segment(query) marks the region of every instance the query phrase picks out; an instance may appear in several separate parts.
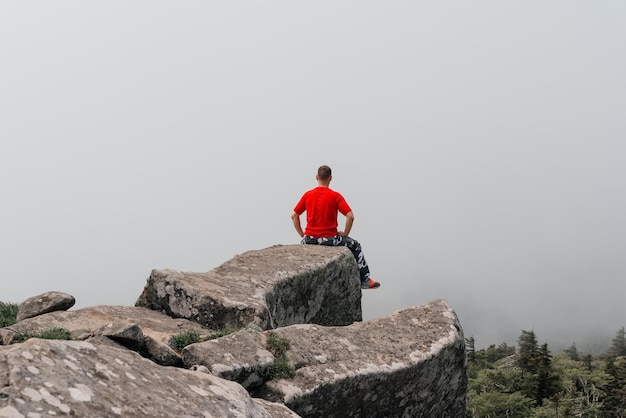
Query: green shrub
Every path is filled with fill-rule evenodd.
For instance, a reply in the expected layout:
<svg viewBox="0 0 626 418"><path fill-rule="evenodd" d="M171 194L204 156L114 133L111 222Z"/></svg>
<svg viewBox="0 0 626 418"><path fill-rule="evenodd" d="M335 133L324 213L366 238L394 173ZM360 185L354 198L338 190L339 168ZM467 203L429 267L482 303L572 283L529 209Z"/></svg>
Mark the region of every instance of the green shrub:
<svg viewBox="0 0 626 418"><path fill-rule="evenodd" d="M295 368L289 364L285 356L284 355L276 358L272 365L267 368L265 372L265 376L266 380L278 379L279 378L288 378L294 376Z"/></svg>
<svg viewBox="0 0 626 418"><path fill-rule="evenodd" d="M29 332L17 335L11 342L16 343L23 342L31 338L51 339L62 340L70 340L71 336L69 331L63 328L57 327L52 328L38 332Z"/></svg>
<svg viewBox="0 0 626 418"><path fill-rule="evenodd" d="M268 350L276 357L280 357L285 355L287 351L290 347L290 342L284 337L282 337L274 332L270 331L268 335L267 342Z"/></svg>
<svg viewBox="0 0 626 418"><path fill-rule="evenodd" d="M288 339L270 331L267 338L267 349L274 355L275 359L272 365L267 368L265 372L265 379L270 380L279 378L292 377L295 371L294 367L290 365L285 354L290 347L290 343Z"/></svg>
<svg viewBox="0 0 626 418"><path fill-rule="evenodd" d="M12 325L17 322L18 305L14 303L4 303L0 302L0 328Z"/></svg>
<svg viewBox="0 0 626 418"><path fill-rule="evenodd" d="M171 337L170 342L170 346L177 350L177 351L181 351L185 346L202 341L213 340L227 335L237 331L238 330L227 328L223 329L215 332L210 335L203 338L201 336L197 331L193 330L187 330L175 335Z"/></svg>
<svg viewBox="0 0 626 418"><path fill-rule="evenodd" d="M171 337L170 342L170 346L171 346L178 351L180 351L186 346L195 343L200 342L200 335L197 331L193 330L187 330L182 332Z"/></svg>

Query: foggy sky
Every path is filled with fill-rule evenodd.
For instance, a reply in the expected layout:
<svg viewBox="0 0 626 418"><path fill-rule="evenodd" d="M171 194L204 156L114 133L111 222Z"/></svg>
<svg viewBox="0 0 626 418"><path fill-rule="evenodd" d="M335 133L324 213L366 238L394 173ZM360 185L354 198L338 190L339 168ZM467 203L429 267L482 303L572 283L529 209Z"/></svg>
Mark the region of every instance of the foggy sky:
<svg viewBox="0 0 626 418"><path fill-rule="evenodd" d="M621 1L479 2L464 3L376 2L163 2L0 2L0 231L1 301L17 302L52 289L75 295L78 308L99 304L133 305L153 268L206 272L244 251L300 242L288 216L304 191L314 187L316 167L326 163L334 169L331 187L344 195L357 216L351 235L362 243L374 279L382 283L380 290L363 292L364 320L379 317L441 297L449 301L459 316L466 336L475 336L478 346L505 341L514 343L522 330L534 329L539 341L572 343L585 350L583 338L600 335L609 340L626 321L624 299L626 292L626 198L624 190L626 143L626 6Z"/></svg>

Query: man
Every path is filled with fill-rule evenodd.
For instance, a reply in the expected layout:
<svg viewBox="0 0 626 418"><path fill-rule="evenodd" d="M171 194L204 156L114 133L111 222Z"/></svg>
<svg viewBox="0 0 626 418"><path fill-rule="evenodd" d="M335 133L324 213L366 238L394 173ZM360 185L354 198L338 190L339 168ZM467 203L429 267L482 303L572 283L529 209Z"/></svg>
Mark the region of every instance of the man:
<svg viewBox="0 0 626 418"><path fill-rule="evenodd" d="M356 259L359 270L362 289L371 289L378 288L380 284L372 279L359 242L348 236L354 221L354 215L350 207L341 194L329 188L332 177L331 168L325 164L318 168L316 179L318 183L317 187L305 193L295 207L291 216L295 229L302 239L302 244L326 245L331 246L344 246L348 247ZM338 231L338 212L346 216L346 223L343 231ZM306 211L307 222L305 231L301 228L300 215Z"/></svg>

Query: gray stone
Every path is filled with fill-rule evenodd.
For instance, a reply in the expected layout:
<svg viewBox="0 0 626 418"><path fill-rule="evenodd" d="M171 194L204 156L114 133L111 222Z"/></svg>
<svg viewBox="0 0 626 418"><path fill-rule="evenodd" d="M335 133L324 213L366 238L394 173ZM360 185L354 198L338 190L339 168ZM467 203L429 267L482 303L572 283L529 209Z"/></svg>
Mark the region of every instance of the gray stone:
<svg viewBox="0 0 626 418"><path fill-rule="evenodd" d="M209 374L183 369L159 366L131 351L82 341L62 341L31 339L23 343L0 347L0 417L24 418L49 416L106 417L149 417L153 418L188 417L218 418L237 417L261 418L282 417L298 417L284 406L254 399L238 384L218 378Z"/></svg>
<svg viewBox="0 0 626 418"><path fill-rule="evenodd" d="M83 341L85 341L91 343L95 345L104 345L120 349L125 349L129 348L125 346L108 337L106 337L102 335L95 335L97 336L90 337Z"/></svg>
<svg viewBox="0 0 626 418"><path fill-rule="evenodd" d="M192 370L210 374L211 373L209 369L205 366L201 365L193 365L188 369Z"/></svg>
<svg viewBox="0 0 626 418"><path fill-rule="evenodd" d="M75 298L70 294L55 291L51 291L35 296L31 297L19 304L18 308L17 321L21 321L25 319L34 317L43 314L56 311L64 311L70 309L75 303Z"/></svg>
<svg viewBox="0 0 626 418"><path fill-rule="evenodd" d="M189 319L212 329L234 328L238 329L250 324L268 329L301 323L313 323L323 325L348 325L362 319L360 282L356 262L349 250L344 247L333 247L298 245L276 246L260 250L250 251L237 256L208 273L188 273L171 270L154 270L135 305L163 312L170 316Z"/></svg>
<svg viewBox="0 0 626 418"><path fill-rule="evenodd" d="M99 417L119 416L290 417L464 417L467 380L464 340L458 318L444 299L397 312L391 316L361 323L361 294L355 260L346 248L295 245L273 247L240 255L207 273L188 273L154 270L135 307L99 306L72 311L56 311L28 318L0 330L1 343L8 344L19 334L36 333L58 327L67 329L75 341L52 341L31 339L21 344L0 347L0 417L36 417L59 415ZM291 343L285 357L295 371L293 377L270 380L274 358L267 346L272 331ZM170 346L171 337L185 331L197 331L202 342L223 328L241 329L231 335L187 346L179 353ZM256 397L250 399L244 386Z"/></svg>
<svg viewBox="0 0 626 418"><path fill-rule="evenodd" d="M465 400L467 384L464 338L457 316L445 300L438 300L427 304L400 311L388 317L342 327L322 327L315 325L296 325L273 330L290 342L291 347L287 354L287 360L297 368L293 377L267 382L263 398L283 402L292 410L304 417L443 417L460 418L465 416Z"/></svg>
<svg viewBox="0 0 626 418"><path fill-rule="evenodd" d="M196 323L181 318L175 319L158 312L139 307L107 306L101 305L73 311L62 311L48 313L21 321L9 327L0 329L0 334L3 344L10 344L17 335L22 334L35 333L57 327L67 329L70 333L72 339L83 340L98 335L105 335L130 348L140 351L159 364L166 365L182 365L181 356L169 344L171 337L184 331L194 330L200 334L201 338L211 335L212 331Z"/></svg>
<svg viewBox="0 0 626 418"><path fill-rule="evenodd" d="M249 330L244 330L218 339L189 345L182 350L183 363L188 366L197 365L206 366L213 375L226 379L238 382L247 389L258 386L264 383L263 372L273 363L275 359L271 352L265 349L265 336L257 331Z"/></svg>
<svg viewBox="0 0 626 418"><path fill-rule="evenodd" d="M143 331L140 326L134 323L117 323L111 322L102 328L96 331L96 335L101 335L109 338L115 341L119 341L123 345L127 347L131 346L140 347L144 344L145 340L143 333Z"/></svg>
<svg viewBox="0 0 626 418"><path fill-rule="evenodd" d="M283 403L303 417L464 417L467 380L464 338L457 316L445 300L437 300L427 304L403 310L387 317L341 327L327 327L311 324L293 325L271 331L286 339L291 344L286 356L288 361L296 370L294 377L266 382L262 381L273 357L267 350L267 332L242 331L217 340L194 344L183 349L183 361L187 364L203 364L215 375L239 382L256 396Z"/></svg>
<svg viewBox="0 0 626 418"><path fill-rule="evenodd" d="M301 416L287 408L284 404L272 402L257 398L253 398L256 402L260 404L263 408L271 414L272 418L296 418Z"/></svg>

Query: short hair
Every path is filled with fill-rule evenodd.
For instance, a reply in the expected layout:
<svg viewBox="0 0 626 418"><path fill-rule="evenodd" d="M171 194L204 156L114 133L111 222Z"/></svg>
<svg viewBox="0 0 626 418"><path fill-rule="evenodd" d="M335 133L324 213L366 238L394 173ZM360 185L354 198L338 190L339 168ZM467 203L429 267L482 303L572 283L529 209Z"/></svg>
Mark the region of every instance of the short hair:
<svg viewBox="0 0 626 418"><path fill-rule="evenodd" d="M323 165L318 168L318 178L323 181L327 180L331 177L332 173L331 169L328 165Z"/></svg>

